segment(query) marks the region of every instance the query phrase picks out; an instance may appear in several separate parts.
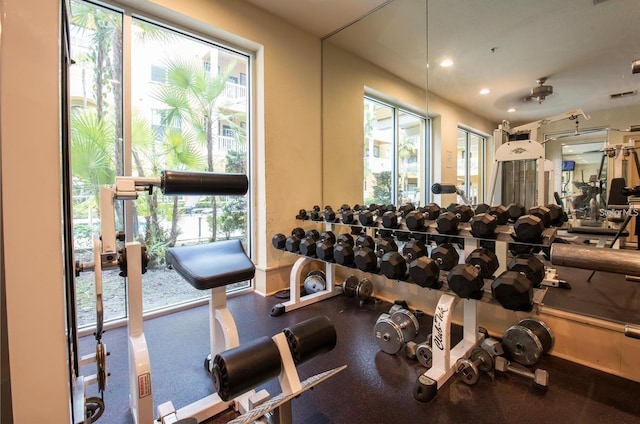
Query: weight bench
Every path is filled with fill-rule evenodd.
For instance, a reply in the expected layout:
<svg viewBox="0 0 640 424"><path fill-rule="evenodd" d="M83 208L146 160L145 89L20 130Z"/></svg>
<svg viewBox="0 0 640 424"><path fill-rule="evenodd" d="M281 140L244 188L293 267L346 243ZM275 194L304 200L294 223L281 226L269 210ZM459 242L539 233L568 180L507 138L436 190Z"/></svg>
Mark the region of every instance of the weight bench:
<svg viewBox="0 0 640 424"><path fill-rule="evenodd" d="M230 240L205 244L169 248L166 252L166 263L173 267L177 273L198 290L212 290L209 302L210 350L211 354L205 361L205 366L210 373L212 367L211 358L219 353L239 346L238 332L233 318L226 305L226 285L253 279L255 272L255 267L239 240ZM201 422L227 409L234 401L226 402L221 400L216 393L176 411L171 401L158 405L158 418L161 423L168 423L188 418L194 418ZM251 409L252 405L249 399L254 393L249 393L240 400L236 399L240 404L236 404L236 409L247 410Z"/></svg>

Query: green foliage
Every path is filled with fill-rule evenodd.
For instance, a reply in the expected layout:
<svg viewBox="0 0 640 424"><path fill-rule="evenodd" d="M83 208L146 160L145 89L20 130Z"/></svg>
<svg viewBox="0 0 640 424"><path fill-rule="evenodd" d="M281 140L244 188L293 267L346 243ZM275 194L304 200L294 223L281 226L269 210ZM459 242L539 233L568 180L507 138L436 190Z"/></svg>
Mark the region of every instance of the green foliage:
<svg viewBox="0 0 640 424"><path fill-rule="evenodd" d="M373 174L376 181L373 191L373 203L382 204L386 204L391 203L391 171L384 171L382 172Z"/></svg>
<svg viewBox="0 0 640 424"><path fill-rule="evenodd" d="M221 214L216 218L220 229L224 234L226 239L229 240L233 232L237 230L243 230L242 233L246 235L246 202L244 197L237 197L228 197L226 202L221 204Z"/></svg>

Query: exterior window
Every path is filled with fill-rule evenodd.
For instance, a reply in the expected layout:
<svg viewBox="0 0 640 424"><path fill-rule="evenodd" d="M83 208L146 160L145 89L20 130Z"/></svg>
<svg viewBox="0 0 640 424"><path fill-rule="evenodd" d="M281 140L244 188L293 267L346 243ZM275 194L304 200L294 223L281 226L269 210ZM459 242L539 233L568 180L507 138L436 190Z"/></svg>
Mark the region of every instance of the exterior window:
<svg viewBox="0 0 640 424"><path fill-rule="evenodd" d="M91 234L100 231L98 188L114 184L115 176L157 177L163 169L242 173L248 173L250 120L248 87L232 96L224 95L232 74L250 74L249 55L134 17L124 20L124 13L79 0L72 0L71 5L72 58L77 62L70 70L70 92L72 105L71 140L75 257L82 261L91 261ZM143 298L145 312L195 300L208 294L195 289L164 263L164 253L167 247L236 238L242 240L249 253L249 197L229 196L164 196L157 190L151 193L141 193L137 201L116 204L118 230L124 229L129 238L144 243L150 256L149 270L143 276ZM106 321L126 317L125 280L115 270L102 273ZM83 272L76 280L78 327L89 326L95 322L94 275ZM130 79L131 93L127 96L122 90L124 76ZM123 57L122 45L131 45L130 57ZM227 288L233 290L250 286L250 281ZM124 105L128 105L129 117L123 114ZM132 129L130 134L122 134L125 127ZM125 34L132 34L126 41Z"/></svg>
<svg viewBox="0 0 640 424"><path fill-rule="evenodd" d="M460 128L458 130L457 153L457 185L460 190L464 191L465 195L471 204L477 204L483 202L485 181L484 180L484 159L486 139L485 137L467 130Z"/></svg>
<svg viewBox="0 0 640 424"><path fill-rule="evenodd" d="M364 204L377 203L385 203L402 204L412 202L417 205L424 203L424 187L426 187L428 126L429 122L426 118L400 108L365 97L364 102L364 180Z"/></svg>

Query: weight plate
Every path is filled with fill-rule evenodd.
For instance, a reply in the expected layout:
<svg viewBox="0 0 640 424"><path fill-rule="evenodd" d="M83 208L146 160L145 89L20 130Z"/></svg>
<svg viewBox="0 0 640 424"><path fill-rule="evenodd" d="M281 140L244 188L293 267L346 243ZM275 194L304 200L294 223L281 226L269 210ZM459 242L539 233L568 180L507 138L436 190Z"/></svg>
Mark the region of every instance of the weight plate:
<svg viewBox="0 0 640 424"><path fill-rule="evenodd" d="M491 371L493 368L493 359L491 355L485 350L479 347L472 349L470 357L471 361L478 362L477 367L480 371L487 372Z"/></svg>
<svg viewBox="0 0 640 424"><path fill-rule="evenodd" d="M554 336L550 328L542 321L535 318L530 317L522 319L518 324L525 327L533 331L538 337L542 344L544 354L548 352L554 347Z"/></svg>
<svg viewBox="0 0 640 424"><path fill-rule="evenodd" d="M468 359L464 358L459 358L456 363L456 367L455 371L462 374L462 381L468 385L472 385L476 384L479 378L479 372L477 366L473 362Z"/></svg>
<svg viewBox="0 0 640 424"><path fill-rule="evenodd" d="M402 331L396 323L387 318L382 318L377 321L374 328L374 335L381 350L390 354L394 354L400 351L403 347L405 342Z"/></svg>
<svg viewBox="0 0 640 424"><path fill-rule="evenodd" d="M427 368L431 368L433 356L431 347L427 343L423 343L417 346L416 352L416 356L418 360L421 365Z"/></svg>
<svg viewBox="0 0 640 424"><path fill-rule="evenodd" d="M542 343L536 334L528 328L520 325L515 325L508 328L505 332L503 338L503 346L506 353L515 361L524 365L533 365L538 361L543 351Z"/></svg>
<svg viewBox="0 0 640 424"><path fill-rule="evenodd" d="M107 383L107 368L106 359L107 355L106 348L105 344L101 341L96 344L96 358L97 374L96 372L97 379L97 383L99 392L103 392L105 390Z"/></svg>
<svg viewBox="0 0 640 424"><path fill-rule="evenodd" d="M403 334L404 342L414 340L417 335L419 328L419 324L414 314L410 311L406 309L401 309L391 314L390 320L397 324L401 330Z"/></svg>

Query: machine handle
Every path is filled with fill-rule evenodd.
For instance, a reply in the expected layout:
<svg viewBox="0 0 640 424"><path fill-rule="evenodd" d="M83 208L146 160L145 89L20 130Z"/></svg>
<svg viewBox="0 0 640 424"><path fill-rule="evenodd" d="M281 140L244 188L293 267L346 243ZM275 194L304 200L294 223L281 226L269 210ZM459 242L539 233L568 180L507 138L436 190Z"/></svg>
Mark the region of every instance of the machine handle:
<svg viewBox="0 0 640 424"><path fill-rule="evenodd" d="M435 183L431 186L431 190L433 194L442 194L457 193L457 187L453 184L445 184Z"/></svg>
<svg viewBox="0 0 640 424"><path fill-rule="evenodd" d="M166 195L244 195L248 190L248 179L246 175L238 174L176 171L166 170L161 173L160 189Z"/></svg>

